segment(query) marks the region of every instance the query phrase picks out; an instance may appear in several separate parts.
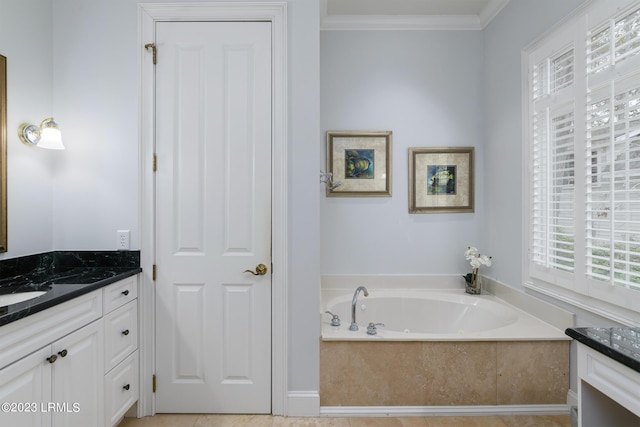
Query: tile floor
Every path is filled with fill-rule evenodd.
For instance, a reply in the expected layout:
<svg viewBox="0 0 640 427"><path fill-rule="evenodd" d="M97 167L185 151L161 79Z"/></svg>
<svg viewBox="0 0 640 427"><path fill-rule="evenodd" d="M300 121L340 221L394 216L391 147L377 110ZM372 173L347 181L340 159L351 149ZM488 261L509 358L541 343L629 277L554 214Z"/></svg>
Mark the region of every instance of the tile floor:
<svg viewBox="0 0 640 427"><path fill-rule="evenodd" d="M569 415L525 416L493 416L439 417L406 417L394 418L390 417L370 418L308 418L282 417L263 415L188 415L160 414L155 416L138 419L126 418L117 427L571 427Z"/></svg>

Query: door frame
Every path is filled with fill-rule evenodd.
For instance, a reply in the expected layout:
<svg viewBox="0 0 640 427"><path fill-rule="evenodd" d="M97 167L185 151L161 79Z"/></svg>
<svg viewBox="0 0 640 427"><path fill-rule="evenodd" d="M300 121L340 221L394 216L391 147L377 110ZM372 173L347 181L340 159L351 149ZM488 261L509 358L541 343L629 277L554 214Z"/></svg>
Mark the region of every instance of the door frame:
<svg viewBox="0 0 640 427"><path fill-rule="evenodd" d="M288 296L287 175L288 151L287 114L287 51L286 2L242 3L144 3L138 5L138 18L139 104L140 210L141 250L140 260L143 271L140 276L139 306L140 332L140 398L137 411L138 416L155 415L155 396L152 390L152 378L155 373L155 284L151 275L155 261L155 179L154 175L155 131L155 72L151 52L145 49L144 44L155 42L155 23L165 21L260 21L272 23L272 213L271 219L272 233L272 324L271 409L273 415L287 415L287 366L288 344L287 340ZM162 61L162 50L157 50L158 61Z"/></svg>

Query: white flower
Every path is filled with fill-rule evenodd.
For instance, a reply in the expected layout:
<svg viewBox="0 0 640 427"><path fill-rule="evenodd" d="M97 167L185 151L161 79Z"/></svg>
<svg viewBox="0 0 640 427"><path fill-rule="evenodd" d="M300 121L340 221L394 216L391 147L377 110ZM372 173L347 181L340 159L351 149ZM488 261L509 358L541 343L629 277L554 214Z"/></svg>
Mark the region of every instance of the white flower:
<svg viewBox="0 0 640 427"><path fill-rule="evenodd" d="M472 246L468 246L468 248L465 252L465 257L467 260L471 260L473 258L477 257L479 254L478 249Z"/></svg>
<svg viewBox="0 0 640 427"><path fill-rule="evenodd" d="M481 265L490 266L492 265L491 257L486 255L481 255L478 250L478 249L472 246L468 246L468 248L465 252L465 257L470 263L472 269L478 269Z"/></svg>

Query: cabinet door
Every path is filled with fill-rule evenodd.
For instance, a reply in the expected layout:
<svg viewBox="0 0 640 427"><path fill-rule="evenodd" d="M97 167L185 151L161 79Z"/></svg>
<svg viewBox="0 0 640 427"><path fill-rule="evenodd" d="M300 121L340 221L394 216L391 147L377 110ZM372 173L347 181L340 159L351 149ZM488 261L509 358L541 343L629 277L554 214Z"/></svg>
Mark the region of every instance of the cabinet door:
<svg viewBox="0 0 640 427"><path fill-rule="evenodd" d="M103 318L105 334L105 372L109 371L113 368L136 349L138 344L137 325L138 320L137 313L137 300L134 300L108 314Z"/></svg>
<svg viewBox="0 0 640 427"><path fill-rule="evenodd" d="M57 427L102 427L104 418L103 405L103 334L102 318L57 341L52 346L54 353L59 356L53 367L52 401L58 406L52 411L52 426Z"/></svg>
<svg viewBox="0 0 640 427"><path fill-rule="evenodd" d="M135 351L105 376L105 427L115 426L138 399L139 390L138 383L138 352Z"/></svg>
<svg viewBox="0 0 640 427"><path fill-rule="evenodd" d="M51 421L51 414L42 408L40 404L52 401L51 390L51 375L52 365L46 360L51 354L51 346L47 346L0 370L0 402L4 405L0 413L0 425L5 426L20 427L27 426L34 427L49 426Z"/></svg>

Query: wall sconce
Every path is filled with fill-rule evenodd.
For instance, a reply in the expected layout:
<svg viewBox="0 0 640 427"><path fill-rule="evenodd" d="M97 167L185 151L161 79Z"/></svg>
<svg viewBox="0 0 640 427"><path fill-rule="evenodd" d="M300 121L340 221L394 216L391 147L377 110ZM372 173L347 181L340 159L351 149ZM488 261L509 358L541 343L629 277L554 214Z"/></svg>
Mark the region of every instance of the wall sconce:
<svg viewBox="0 0 640 427"><path fill-rule="evenodd" d="M343 183L340 182L335 182L334 184L332 173L330 172L324 172L320 169L320 183L324 183L330 191L338 187Z"/></svg>
<svg viewBox="0 0 640 427"><path fill-rule="evenodd" d="M53 118L46 118L41 123L39 127L35 125L27 123L21 124L18 130L18 136L23 143L30 146L37 146L41 148L60 150L65 149L65 148L62 142L61 133L57 124Z"/></svg>

